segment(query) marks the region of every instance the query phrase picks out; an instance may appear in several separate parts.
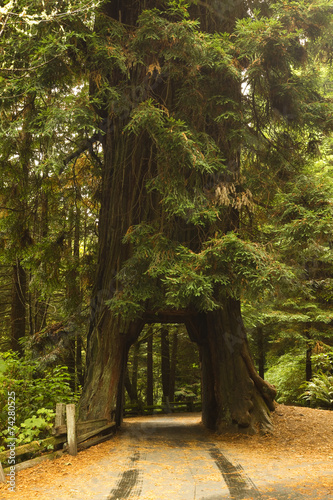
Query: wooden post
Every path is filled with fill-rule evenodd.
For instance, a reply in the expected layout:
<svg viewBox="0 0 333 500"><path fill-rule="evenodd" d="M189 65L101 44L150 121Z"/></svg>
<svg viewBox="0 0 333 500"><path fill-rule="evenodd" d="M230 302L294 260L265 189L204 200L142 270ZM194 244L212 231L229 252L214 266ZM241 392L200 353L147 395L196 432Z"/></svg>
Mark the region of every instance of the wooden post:
<svg viewBox="0 0 333 500"><path fill-rule="evenodd" d="M62 425L65 425L66 421L65 422L66 406L64 403L57 403L56 406L55 425L55 427L58 427Z"/></svg>
<svg viewBox="0 0 333 500"><path fill-rule="evenodd" d="M0 463L0 483L6 483L6 479L5 476L1 462Z"/></svg>
<svg viewBox="0 0 333 500"><path fill-rule="evenodd" d="M77 456L77 439L76 432L75 409L75 404L67 404L66 407L66 413L67 433L67 437L69 454L73 456Z"/></svg>

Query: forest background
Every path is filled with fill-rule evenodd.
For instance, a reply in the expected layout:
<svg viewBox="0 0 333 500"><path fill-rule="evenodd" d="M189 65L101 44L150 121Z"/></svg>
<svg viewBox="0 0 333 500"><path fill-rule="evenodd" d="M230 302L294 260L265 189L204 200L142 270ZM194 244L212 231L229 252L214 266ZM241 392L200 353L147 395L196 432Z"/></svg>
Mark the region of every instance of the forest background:
<svg viewBox="0 0 333 500"><path fill-rule="evenodd" d="M90 303L98 257L100 190L103 158L100 145L105 125L96 110L100 105L88 77L94 66L115 65L125 76L133 60L135 48L121 45L121 24L113 22L113 39L101 47L94 31L96 12L102 2L66 2L48 1L30 3L8 1L1 3L0 104L0 318L0 446L5 444L7 420L7 391L14 390L18 401L16 429L21 444L48 432L56 402L78 401L84 378L87 335L92 307ZM230 280L240 299L253 357L259 373L278 388L277 402L333 409L333 228L332 224L333 174L332 102L333 82L330 75L332 59L332 11L327 2L301 0L293 2L248 2L248 19L239 21L233 34L204 40L213 67L218 53L229 71L237 72L242 86L242 103L233 103L215 120L233 124L226 132L241 144L241 185L220 186L214 193L216 203L239 211L240 227L226 242L236 261L226 256L224 263L233 267ZM127 402L150 405L174 399L201 401L199 354L182 325L154 325L146 327L131 350L125 384ZM151 114L152 102L145 94L146 83L152 91L165 76L155 57L147 67L147 80L140 88L134 87L131 106L97 74L93 84L99 88L98 100L110 103L127 127L134 129ZM179 55L178 64L199 65L195 46L190 50L186 36L201 29L187 17L187 1L162 2L178 31L185 55ZM158 11L146 10L140 21L146 40L156 40L167 27ZM179 187L178 198L166 200L174 214L176 202L180 215L195 220L200 210L190 204ZM210 282L191 277L187 291L180 282L180 293L209 299ZM205 164L197 156L198 168L212 169L204 190L211 192L214 178L214 144L207 142ZM119 305L135 313L146 290L138 285L138 293ZM193 146L196 140L176 118L172 127ZM103 302L105 290L98 290L98 301ZM161 21L159 26L151 22L153 13ZM202 215L213 220L212 213ZM236 9L237 1L228 7Z"/></svg>

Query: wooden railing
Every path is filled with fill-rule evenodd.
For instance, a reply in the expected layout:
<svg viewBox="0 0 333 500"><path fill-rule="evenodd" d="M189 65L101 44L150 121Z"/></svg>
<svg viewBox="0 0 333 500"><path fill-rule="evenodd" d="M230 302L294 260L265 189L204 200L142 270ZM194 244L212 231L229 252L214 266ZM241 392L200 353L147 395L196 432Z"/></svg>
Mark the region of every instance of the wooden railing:
<svg viewBox="0 0 333 500"><path fill-rule="evenodd" d="M166 402L162 404L158 405L149 405L131 404L127 405L124 409L124 416L149 415L156 413L171 413L178 412L182 411L191 412L201 411L202 406L202 402L195 402L191 400L179 402Z"/></svg>
<svg viewBox="0 0 333 500"><path fill-rule="evenodd" d="M56 409L55 427L54 425L53 433L56 437L67 436L65 448L68 449L69 455L76 455L79 448L80 449L84 449L109 439L114 433L116 425L114 422L110 422L106 419L100 419L78 422L76 421L75 412L75 405L73 404L66 405L58 403ZM95 436L99 436L92 440L91 438Z"/></svg>
<svg viewBox="0 0 333 500"><path fill-rule="evenodd" d="M68 404L58 403L56 407L55 425L52 431L53 436L40 441L35 441L15 448L15 458L20 457L21 462L15 464L15 470L18 471L31 467L45 460L56 458L67 452L71 455L76 455L78 451L82 450L94 445L98 444L111 438L115 432L116 424L105 419L99 419L80 422L76 422L75 408L75 404ZM3 468L1 463L6 463L10 455L10 450L0 453L0 482L6 482L5 473L9 472L10 468ZM31 459L31 455L36 455L42 453L44 454ZM51 447L55 450L49 453L45 453Z"/></svg>

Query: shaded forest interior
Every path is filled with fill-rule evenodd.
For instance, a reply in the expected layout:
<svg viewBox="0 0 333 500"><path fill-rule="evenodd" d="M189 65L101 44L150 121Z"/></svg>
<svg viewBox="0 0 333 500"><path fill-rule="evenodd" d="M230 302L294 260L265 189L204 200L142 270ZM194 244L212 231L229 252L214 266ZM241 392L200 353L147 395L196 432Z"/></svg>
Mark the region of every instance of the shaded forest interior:
<svg viewBox="0 0 333 500"><path fill-rule="evenodd" d="M139 338L131 348L129 354L125 379L126 402L135 403L139 406L144 404L149 406L162 403L180 401L192 401L199 402L201 398L201 379L199 361L199 355L197 347L189 338L185 326L180 324L154 324L145 326Z"/></svg>

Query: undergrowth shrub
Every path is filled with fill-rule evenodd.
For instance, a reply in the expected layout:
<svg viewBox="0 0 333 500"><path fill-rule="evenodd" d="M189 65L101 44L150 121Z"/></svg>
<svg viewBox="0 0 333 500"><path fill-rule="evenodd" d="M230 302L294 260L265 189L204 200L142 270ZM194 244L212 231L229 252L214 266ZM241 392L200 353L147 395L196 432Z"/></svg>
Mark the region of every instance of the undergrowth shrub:
<svg viewBox="0 0 333 500"><path fill-rule="evenodd" d="M309 403L311 407L318 407L326 409L333 409L333 375L322 373L318 373L313 377L311 381L306 382L301 386L305 390L301 396L302 399Z"/></svg>
<svg viewBox="0 0 333 500"><path fill-rule="evenodd" d="M275 386L277 390L277 394L276 401L279 403L296 405L301 403L299 399L304 389L300 388L305 378L305 356L303 352L289 352L280 357L278 361L266 372L265 379Z"/></svg>
<svg viewBox="0 0 333 500"><path fill-rule="evenodd" d="M15 434L15 440L16 446L23 444L27 444L35 440L40 440L48 437L53 426L55 414L53 410L42 408L36 411L37 415L30 417L21 423L20 427L14 425L11 429ZM8 429L6 429L0 434L5 444L12 439ZM3 445L0 449L5 447Z"/></svg>
<svg viewBox="0 0 333 500"><path fill-rule="evenodd" d="M69 384L70 378L67 367L58 366L45 370L40 370L38 360L32 360L27 357L19 358L17 354L12 352L0 353L0 449L4 446L8 430L8 393L15 392L15 435L17 439L17 444L25 444L37 438L44 438L51 426L55 407L57 402L70 403L78 399L73 393Z"/></svg>

